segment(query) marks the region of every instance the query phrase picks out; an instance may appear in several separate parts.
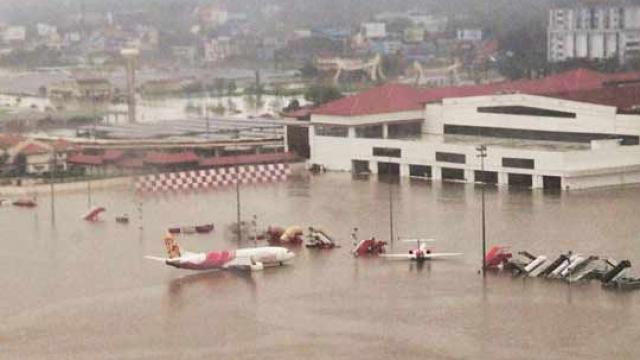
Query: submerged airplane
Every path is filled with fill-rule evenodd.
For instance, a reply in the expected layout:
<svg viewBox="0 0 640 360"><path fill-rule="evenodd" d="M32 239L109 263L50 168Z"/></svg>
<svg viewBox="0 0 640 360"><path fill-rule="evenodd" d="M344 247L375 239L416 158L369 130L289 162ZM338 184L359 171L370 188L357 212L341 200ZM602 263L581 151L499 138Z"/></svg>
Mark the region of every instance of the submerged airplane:
<svg viewBox="0 0 640 360"><path fill-rule="evenodd" d="M168 257L145 256L145 258L163 262L167 265L182 269L197 270L211 270L215 269L224 270L234 270L257 271L263 270L266 267L283 265L295 257L295 253L283 247L266 247L244 248L230 251L208 252L195 253L182 250L172 234L168 233L164 239Z"/></svg>
<svg viewBox="0 0 640 360"><path fill-rule="evenodd" d="M436 240L430 239L404 239L403 242L417 242L417 247L409 250L408 253L396 254L380 254L381 257L396 259L405 259L419 261L423 261L438 258L458 256L462 255L462 253L435 253L427 246L427 242L432 242Z"/></svg>

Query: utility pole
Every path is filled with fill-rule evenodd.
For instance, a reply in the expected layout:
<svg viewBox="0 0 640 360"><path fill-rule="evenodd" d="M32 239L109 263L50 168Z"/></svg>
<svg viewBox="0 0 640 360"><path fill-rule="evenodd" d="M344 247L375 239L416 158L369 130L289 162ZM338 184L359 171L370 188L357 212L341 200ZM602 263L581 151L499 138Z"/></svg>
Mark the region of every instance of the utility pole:
<svg viewBox="0 0 640 360"><path fill-rule="evenodd" d="M389 211L390 233L390 242L392 248L393 246L394 241L393 212L393 206L392 191L391 176L392 175L388 174L388 189Z"/></svg>
<svg viewBox="0 0 640 360"><path fill-rule="evenodd" d="M241 218L240 196L240 184L239 167L236 163L235 169L236 175L236 191L237 213L237 224L238 242L240 243L242 240Z"/></svg>
<svg viewBox="0 0 640 360"><path fill-rule="evenodd" d="M485 195L486 179L486 175L484 169L484 160L487 155L487 150L486 145L482 144L475 149L479 152L478 153L477 157L479 157L481 162L482 186L481 191L481 206L482 228L482 273L484 277L486 274L486 260L485 256L486 252L486 233L485 210Z"/></svg>
<svg viewBox="0 0 640 360"><path fill-rule="evenodd" d="M55 204L54 183L54 170L56 165L57 155L55 149L52 152L52 154L51 163L49 171L50 177L50 185L51 207L51 216L52 222L55 222Z"/></svg>
<svg viewBox="0 0 640 360"><path fill-rule="evenodd" d="M136 105L135 94L135 73L136 59L139 54L139 50L135 48L127 48L121 50L121 54L126 60L126 69L127 89L128 119L129 123L136 123L136 113L135 109Z"/></svg>

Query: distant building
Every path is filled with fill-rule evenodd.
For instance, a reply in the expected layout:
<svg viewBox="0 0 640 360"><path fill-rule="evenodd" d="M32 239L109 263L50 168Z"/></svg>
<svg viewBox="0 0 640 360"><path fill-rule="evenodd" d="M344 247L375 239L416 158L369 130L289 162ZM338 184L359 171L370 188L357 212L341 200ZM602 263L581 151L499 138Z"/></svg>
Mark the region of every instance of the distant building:
<svg viewBox="0 0 640 360"><path fill-rule="evenodd" d="M171 49L173 57L180 63L185 64L190 66L194 65L196 61L197 51L194 46L172 46Z"/></svg>
<svg viewBox="0 0 640 360"><path fill-rule="evenodd" d="M217 6L213 5L209 5L196 8L195 12L199 22L202 27L207 28L212 28L223 25L229 20L229 12Z"/></svg>
<svg viewBox="0 0 640 360"><path fill-rule="evenodd" d="M48 92L49 96L52 100L67 101L73 100L90 101L102 102L109 101L113 93L113 87L107 78L84 78L71 81L66 81L55 84L50 87Z"/></svg>
<svg viewBox="0 0 640 360"><path fill-rule="evenodd" d="M424 36L425 32L424 28L417 26L413 26L405 29L403 33L403 41L406 43L420 43L424 41Z"/></svg>
<svg viewBox="0 0 640 360"><path fill-rule="evenodd" d="M601 59L618 58L620 63L624 63L630 59L640 57L640 6L612 6L600 5L569 8L554 8L549 11L547 54L548 62L558 62L576 58Z"/></svg>
<svg viewBox="0 0 640 360"><path fill-rule="evenodd" d="M309 29L295 29L293 33L294 38L299 39L308 38L312 36L311 30Z"/></svg>
<svg viewBox="0 0 640 360"><path fill-rule="evenodd" d="M23 26L9 26L4 30L2 34L2 38L5 43L10 44L23 43L26 39L26 28Z"/></svg>
<svg viewBox="0 0 640 360"><path fill-rule="evenodd" d="M238 45L234 43L232 39L228 37L217 37L219 38L210 39L204 43L204 61L207 63L214 63L223 61L229 57L234 56L239 54L240 50Z"/></svg>
<svg viewBox="0 0 640 360"><path fill-rule="evenodd" d="M408 17L413 23L413 24L422 26L428 33L442 33L446 31L448 26L449 20L447 16L443 15L439 15L427 14L419 12L409 12Z"/></svg>
<svg viewBox="0 0 640 360"><path fill-rule="evenodd" d="M361 31L366 38L371 39L382 39L387 36L386 31L386 27L385 23L381 22L370 22L361 24Z"/></svg>
<svg viewBox="0 0 640 360"><path fill-rule="evenodd" d="M458 29L457 32L457 39L462 41L466 41L477 42L482 40L483 34L483 33L481 29Z"/></svg>
<svg viewBox="0 0 640 360"><path fill-rule="evenodd" d="M69 143L62 141L48 143L27 138L20 138L19 142L15 143L6 151L9 156L7 162L12 164L13 168L23 171L27 174L32 175L36 175L48 172L52 170L59 171L65 171L68 169L67 160L68 153L74 149Z"/></svg>
<svg viewBox="0 0 640 360"><path fill-rule="evenodd" d="M43 37L48 37L54 34L57 34L57 27L52 25L50 25L43 23L37 23L36 28L38 36Z"/></svg>

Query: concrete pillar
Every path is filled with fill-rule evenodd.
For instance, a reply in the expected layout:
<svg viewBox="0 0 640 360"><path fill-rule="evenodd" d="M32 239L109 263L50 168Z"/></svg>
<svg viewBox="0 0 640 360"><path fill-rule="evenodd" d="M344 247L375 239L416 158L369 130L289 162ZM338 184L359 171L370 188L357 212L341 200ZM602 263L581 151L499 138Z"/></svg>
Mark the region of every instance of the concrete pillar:
<svg viewBox="0 0 640 360"><path fill-rule="evenodd" d="M382 137L385 139L389 138L388 137L388 126L390 126L386 123L384 124L383 125L383 130Z"/></svg>
<svg viewBox="0 0 640 360"><path fill-rule="evenodd" d="M543 176L539 175L532 175L532 189L539 189L543 188Z"/></svg>
<svg viewBox="0 0 640 360"><path fill-rule="evenodd" d="M501 185L508 185L508 173L504 172L498 172L498 184Z"/></svg>
<svg viewBox="0 0 640 360"><path fill-rule="evenodd" d="M284 151L287 152L289 151L288 136L288 130L289 126L285 125L284 128L284 147L285 145Z"/></svg>
<svg viewBox="0 0 640 360"><path fill-rule="evenodd" d="M435 180L441 180L442 178L442 174L441 167L437 166L432 166L432 179Z"/></svg>
<svg viewBox="0 0 640 360"><path fill-rule="evenodd" d="M474 174L474 170L470 169L465 169L464 172L465 181L468 182L474 182L475 180Z"/></svg>
<svg viewBox="0 0 640 360"><path fill-rule="evenodd" d="M405 177L409 177L410 175L410 173L409 164L400 164L400 176Z"/></svg>
<svg viewBox="0 0 640 360"><path fill-rule="evenodd" d="M356 138L355 127L351 126L349 127L348 128L348 138Z"/></svg>

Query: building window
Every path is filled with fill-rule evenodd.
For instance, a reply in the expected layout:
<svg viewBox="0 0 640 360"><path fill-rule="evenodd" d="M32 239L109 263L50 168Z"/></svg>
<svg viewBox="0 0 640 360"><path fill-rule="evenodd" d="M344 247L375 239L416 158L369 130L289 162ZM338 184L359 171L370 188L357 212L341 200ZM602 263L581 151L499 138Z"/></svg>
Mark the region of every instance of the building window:
<svg viewBox="0 0 640 360"><path fill-rule="evenodd" d="M401 149L397 148L374 147L373 150L373 156L388 157L393 157L400 158L401 156Z"/></svg>
<svg viewBox="0 0 640 360"><path fill-rule="evenodd" d="M421 136L422 128L422 121L414 121L410 122L396 124L388 124L388 137L392 139L396 139L417 138Z"/></svg>
<svg viewBox="0 0 640 360"><path fill-rule="evenodd" d="M511 158L506 157L502 158L502 166L505 167L517 168L530 169L534 169L534 159L518 158Z"/></svg>
<svg viewBox="0 0 640 360"><path fill-rule="evenodd" d="M315 136L342 137L348 137L348 127L340 126L319 125L315 125Z"/></svg>
<svg viewBox="0 0 640 360"><path fill-rule="evenodd" d="M409 173L410 177L432 178L432 170L430 166L420 165L416 165L410 164L409 167Z"/></svg>
<svg viewBox="0 0 640 360"><path fill-rule="evenodd" d="M356 127L355 129L355 133L357 138L383 138L383 126L381 125L377 125L375 126L368 126Z"/></svg>
<svg viewBox="0 0 640 360"><path fill-rule="evenodd" d="M436 152L436 161L442 162L459 163L463 164L466 163L466 155L464 154L455 153L443 152Z"/></svg>
<svg viewBox="0 0 640 360"><path fill-rule="evenodd" d="M498 128L492 127L481 127L458 125L452 125L444 124L444 134L451 134L494 137L503 138L522 139L571 142L586 143L592 140L617 138L622 140L621 145L636 145L640 144L640 137L633 135L614 134L592 133L561 132L519 129Z"/></svg>
<svg viewBox="0 0 640 360"><path fill-rule="evenodd" d="M352 169L353 173L357 174L361 174L370 173L369 161L359 160L352 160Z"/></svg>
<svg viewBox="0 0 640 360"><path fill-rule="evenodd" d="M444 166L441 170L441 175L443 180L465 180L464 173L464 169L444 168Z"/></svg>
<svg viewBox="0 0 640 360"><path fill-rule="evenodd" d="M567 112L545 109L532 107L522 106L494 106L492 107L478 107L476 112L483 113L517 115L541 116L545 117L570 118L576 118L576 113Z"/></svg>

